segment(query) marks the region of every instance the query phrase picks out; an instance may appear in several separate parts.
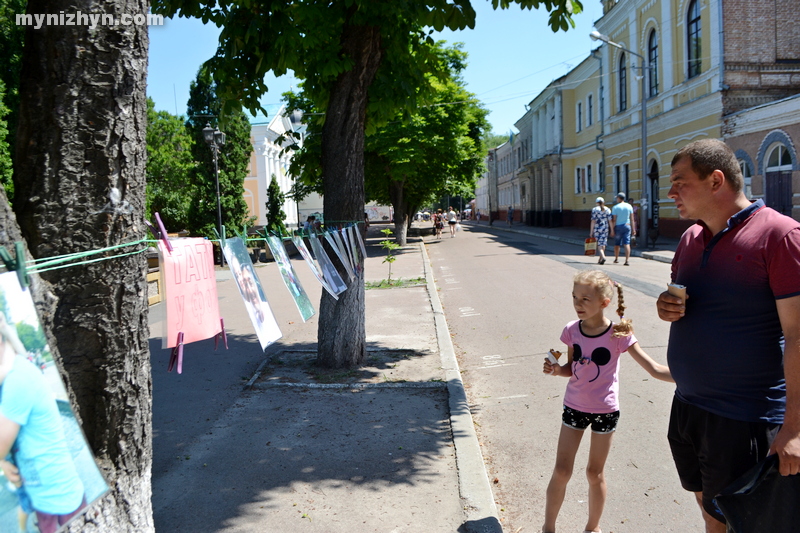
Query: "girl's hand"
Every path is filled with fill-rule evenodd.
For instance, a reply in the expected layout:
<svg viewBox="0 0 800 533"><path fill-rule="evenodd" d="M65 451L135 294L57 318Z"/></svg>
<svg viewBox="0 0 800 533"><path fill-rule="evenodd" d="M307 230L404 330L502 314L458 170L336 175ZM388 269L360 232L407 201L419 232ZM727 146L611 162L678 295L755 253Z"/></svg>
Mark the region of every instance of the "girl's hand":
<svg viewBox="0 0 800 533"><path fill-rule="evenodd" d="M543 373L558 376L560 372L561 367L557 364L553 364L545 357L543 367Z"/></svg>

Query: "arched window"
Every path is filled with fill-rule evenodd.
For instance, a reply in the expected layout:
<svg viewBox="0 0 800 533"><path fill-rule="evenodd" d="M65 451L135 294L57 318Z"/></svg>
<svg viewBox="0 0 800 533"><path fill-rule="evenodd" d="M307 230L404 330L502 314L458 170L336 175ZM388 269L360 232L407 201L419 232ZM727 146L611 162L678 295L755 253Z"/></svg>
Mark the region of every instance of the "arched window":
<svg viewBox="0 0 800 533"><path fill-rule="evenodd" d="M692 0L689 6L687 17L687 40L688 62L688 78L692 78L700 74L701 70L701 26L700 5L698 0Z"/></svg>
<svg viewBox="0 0 800 533"><path fill-rule="evenodd" d="M618 73L619 111L621 112L627 110L627 75L626 58L624 52L620 56Z"/></svg>
<svg viewBox="0 0 800 533"><path fill-rule="evenodd" d="M785 215L791 216L793 207L792 173L793 163L791 154L783 144L779 144L772 149L767 159L767 166L765 174L765 199L767 206L772 208Z"/></svg>
<svg viewBox="0 0 800 533"><path fill-rule="evenodd" d="M658 39L656 31L652 30L648 39L649 83L649 97L653 97L657 95L659 90L658 81Z"/></svg>
<svg viewBox="0 0 800 533"><path fill-rule="evenodd" d="M743 177L744 183L743 191L748 199L752 201L752 173L749 165L746 160L740 159L739 162Z"/></svg>

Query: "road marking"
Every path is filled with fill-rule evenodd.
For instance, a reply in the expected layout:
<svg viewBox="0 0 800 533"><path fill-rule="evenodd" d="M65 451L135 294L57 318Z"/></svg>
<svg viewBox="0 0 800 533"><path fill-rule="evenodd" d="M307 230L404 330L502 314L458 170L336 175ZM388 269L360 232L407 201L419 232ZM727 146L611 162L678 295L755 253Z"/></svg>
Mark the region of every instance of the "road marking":
<svg viewBox="0 0 800 533"><path fill-rule="evenodd" d="M475 312L474 308L470 307L461 307L459 308L460 316L463 317L476 316L480 316L481 314L477 312Z"/></svg>
<svg viewBox="0 0 800 533"><path fill-rule="evenodd" d="M503 360L501 355L493 354L495 355L490 355L482 356L483 365L476 368L483 369L494 368L498 367L509 366L513 366L518 363L507 363Z"/></svg>
<svg viewBox="0 0 800 533"><path fill-rule="evenodd" d="M527 394L522 394L520 395L515 395L503 397L500 397L496 398L497 400L516 399L520 398L524 398L528 396Z"/></svg>

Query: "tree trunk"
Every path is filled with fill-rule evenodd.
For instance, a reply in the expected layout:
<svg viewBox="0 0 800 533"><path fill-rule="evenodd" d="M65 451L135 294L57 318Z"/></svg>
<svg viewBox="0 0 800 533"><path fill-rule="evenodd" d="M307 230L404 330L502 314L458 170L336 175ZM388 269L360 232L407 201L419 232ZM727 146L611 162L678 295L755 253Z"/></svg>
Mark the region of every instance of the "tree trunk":
<svg viewBox="0 0 800 533"><path fill-rule="evenodd" d="M345 25L342 36L342 51L354 60L353 69L341 74L332 87L322 134L322 164L324 199L323 207L326 225L331 228L350 221L364 220L364 133L368 92L382 57L379 28ZM336 301L324 291L321 299L318 332L318 363L333 368L355 366L362 362L366 353L364 282L362 275L349 282L348 288Z"/></svg>
<svg viewBox="0 0 800 533"><path fill-rule="evenodd" d="M395 180L391 180L389 184L389 194L394 212L394 223L395 229L394 234L396 243L401 246L405 246L407 242L407 231L410 223L409 210L409 206L404 194L404 182Z"/></svg>
<svg viewBox="0 0 800 533"><path fill-rule="evenodd" d="M146 81L148 38L146 25L55 26L46 25L39 29L27 28L20 89L20 115L14 170L16 216L31 253L37 259L142 240L146 231L143 221L145 190ZM152 394L148 340L146 261L142 253L42 273L58 300L52 315L41 317L52 333L60 357L58 362L88 441L112 491L72 526L71 531L153 532L151 497L152 432L151 419ZM149 12L145 0L110 0L106 2L51 0L30 0L27 13L107 13L118 19L122 14L139 15ZM121 252L144 248L142 243ZM36 303L43 308L40 293Z"/></svg>

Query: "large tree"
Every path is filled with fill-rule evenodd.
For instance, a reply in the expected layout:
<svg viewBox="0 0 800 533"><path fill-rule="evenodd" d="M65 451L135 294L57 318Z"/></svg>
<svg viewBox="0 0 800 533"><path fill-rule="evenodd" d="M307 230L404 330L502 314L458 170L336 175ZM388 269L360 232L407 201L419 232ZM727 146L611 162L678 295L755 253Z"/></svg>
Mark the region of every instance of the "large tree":
<svg viewBox="0 0 800 533"><path fill-rule="evenodd" d="M202 130L208 126L222 130L226 135L225 144L220 147L218 157L219 185L222 225L240 232L249 219L248 208L243 196L244 189L243 185L253 147L250 138L250 123L240 105L230 105L224 110L217 91L217 85L206 67L201 67L195 80L191 83L186 126L194 142L192 149L193 159L198 162L193 171L193 183L196 196L192 201L189 216L189 225L193 234L212 237L218 224L217 195L213 154L204 139Z"/></svg>
<svg viewBox="0 0 800 533"><path fill-rule="evenodd" d="M423 86L425 76L431 69L431 39L428 29L462 29L474 26L475 12L468 0L395 0L391 1L359 0L334 0L326 2L311 0L236 0L220 4L215 0L155 0L153 9L161 14L201 18L222 27L217 54L208 63L223 99L233 103L241 102L252 111L259 107L259 98L268 90L263 77L270 71L279 76L291 69L304 83L316 106L326 110L322 127L321 144L325 220L337 222L362 220L364 204L364 132L395 114L398 108L413 109L416 104L415 88ZM358 276L337 301L327 294L322 295L318 327L318 362L330 366L349 366L359 364L366 353L363 280ZM493 0L494 8L516 4L526 8L546 7L551 13L550 25L555 30L569 28L572 14L583 8L578 0ZM368 107L375 122L367 123Z"/></svg>
<svg viewBox="0 0 800 533"><path fill-rule="evenodd" d="M152 221L154 213L158 212L166 228L175 231L189 229L189 211L194 198L193 173L197 165L192 152L196 140L188 132L183 118L164 111L156 111L153 99L147 98L147 165L146 218Z"/></svg>
<svg viewBox="0 0 800 533"><path fill-rule="evenodd" d="M13 241L24 240L32 257L43 258L139 241L144 237L146 82L148 40L147 27L131 25L67 26L44 25L39 29L27 27L20 82L17 137L14 158L15 214L11 213L5 192L0 191L0 245L9 246ZM151 388L145 254L133 255L41 273L32 279L32 292L53 349L54 358L68 388L72 404L112 491L74 526L74 531L152 532L153 528L150 485L152 457ZM30 0L27 13L83 12L119 16L146 13L149 6L145 0L72 1L60 0Z"/></svg>
<svg viewBox="0 0 800 533"><path fill-rule="evenodd" d="M407 230L416 211L434 198L443 194L455 195L467 190L473 190L476 180L483 168L483 149L481 138L488 125L486 118L488 113L479 103L473 94L466 91L461 73L466 66L466 54L458 45L446 49L440 42L437 49L445 76L442 80L432 76L429 82L433 89L426 103L408 117L401 113L366 138L365 180L368 199L393 205L395 220L395 238L400 245L406 245Z"/></svg>

